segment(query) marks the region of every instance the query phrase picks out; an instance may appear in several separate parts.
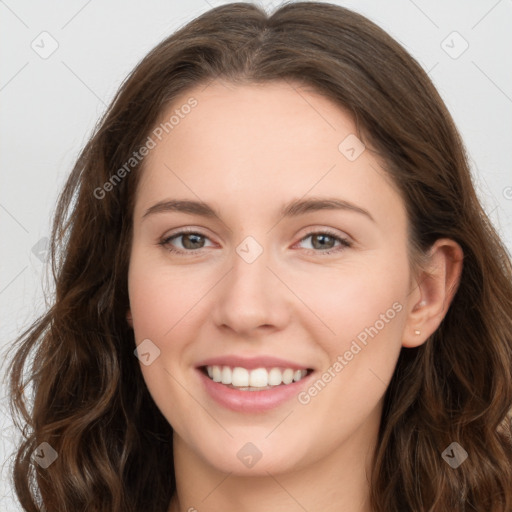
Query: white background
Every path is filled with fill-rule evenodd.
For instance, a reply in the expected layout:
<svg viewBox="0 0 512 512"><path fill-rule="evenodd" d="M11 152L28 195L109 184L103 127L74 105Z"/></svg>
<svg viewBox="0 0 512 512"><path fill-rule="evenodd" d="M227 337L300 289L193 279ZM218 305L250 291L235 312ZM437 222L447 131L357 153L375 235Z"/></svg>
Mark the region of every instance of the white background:
<svg viewBox="0 0 512 512"><path fill-rule="evenodd" d="M184 3L177 0L121 1L84 0L41 2L21 0L0 0L0 169L0 350L4 353L18 333L44 309L44 254L34 254L33 247L49 235L50 220L58 193L81 148L91 133L97 120L128 73L149 50L179 27L210 8L227 2L211 0L195 0ZM429 73L453 116L467 146L478 194L510 251L512 247L512 59L512 0L362 0L331 2L354 9L370 18L401 42ZM5 389L0 387L0 464L13 449L13 427L6 411ZM0 510L7 512L21 510L12 502L7 460L0 471ZM42 58L30 45L51 49L52 39L59 45L49 58ZM270 9L279 5L279 1L261 1ZM39 35L46 30L51 36Z"/></svg>

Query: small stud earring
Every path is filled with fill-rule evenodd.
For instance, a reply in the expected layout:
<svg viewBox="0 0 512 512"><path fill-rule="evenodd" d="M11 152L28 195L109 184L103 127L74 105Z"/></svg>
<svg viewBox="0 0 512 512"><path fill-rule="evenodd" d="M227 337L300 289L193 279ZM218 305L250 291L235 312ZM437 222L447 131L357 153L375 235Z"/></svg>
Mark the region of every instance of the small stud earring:
<svg viewBox="0 0 512 512"><path fill-rule="evenodd" d="M421 333L421 331L420 330L416 330L414 331L415 335L420 335Z"/></svg>

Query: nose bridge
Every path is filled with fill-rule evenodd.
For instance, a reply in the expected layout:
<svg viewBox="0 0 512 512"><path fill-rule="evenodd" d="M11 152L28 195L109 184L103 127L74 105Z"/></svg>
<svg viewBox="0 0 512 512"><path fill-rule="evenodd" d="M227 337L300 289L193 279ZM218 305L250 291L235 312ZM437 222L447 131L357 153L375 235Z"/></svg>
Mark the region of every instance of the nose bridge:
<svg viewBox="0 0 512 512"><path fill-rule="evenodd" d="M244 261L248 265L250 265L257 261L263 253L268 254L268 247L266 251L262 245L253 235L247 235L238 245L235 250L240 259Z"/></svg>
<svg viewBox="0 0 512 512"><path fill-rule="evenodd" d="M232 259L232 268L225 279L217 305L217 323L228 325L235 331L249 331L263 325L277 325L284 320L282 314L284 310L280 303L282 299L276 279L267 266L272 267L270 256L272 252L253 236L248 235L236 246Z"/></svg>
<svg viewBox="0 0 512 512"><path fill-rule="evenodd" d="M235 248L235 253L232 259L233 269L229 278L229 288L227 292L244 300L252 300L257 299L263 301L258 305L259 309L263 307L263 302L267 303L270 297L269 279L272 275L267 266L271 265L269 258L270 251L268 247L264 247L264 241L259 242L254 236L250 235L244 238Z"/></svg>

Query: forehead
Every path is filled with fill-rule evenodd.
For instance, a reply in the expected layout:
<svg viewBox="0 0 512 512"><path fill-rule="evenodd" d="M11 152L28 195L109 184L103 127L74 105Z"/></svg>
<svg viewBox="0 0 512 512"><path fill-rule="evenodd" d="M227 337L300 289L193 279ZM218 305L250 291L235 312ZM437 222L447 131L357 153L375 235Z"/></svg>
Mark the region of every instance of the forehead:
<svg viewBox="0 0 512 512"><path fill-rule="evenodd" d="M136 210L169 196L201 198L213 204L239 201L247 207L261 208L276 202L280 205L287 200L310 193L316 195L339 193L356 201L373 204L374 209L388 205L390 200L404 209L398 194L391 185L387 175L368 151L361 146L353 119L347 110L311 89L291 82L239 85L215 80L207 86L201 85L182 94L164 111L158 123L160 139L154 137L156 144L144 161L143 173L137 196Z"/></svg>
<svg viewBox="0 0 512 512"><path fill-rule="evenodd" d="M259 84L247 84L241 85L223 81L214 81L206 86L202 85L180 95L161 117L163 121L170 118L170 114L185 108L193 97L198 103L190 113L182 116L179 125L174 127L168 135L176 137L189 135L192 130L194 135L204 137L205 143L213 138L218 142L224 142L223 147L241 147L249 153L256 143L267 143L270 149L277 144L299 151L306 141L308 149L327 137L326 143L336 142L340 135L356 132L352 117L346 109L308 87L288 81L277 81ZM327 144L318 144L319 149L326 150ZM276 139L276 134L282 137Z"/></svg>

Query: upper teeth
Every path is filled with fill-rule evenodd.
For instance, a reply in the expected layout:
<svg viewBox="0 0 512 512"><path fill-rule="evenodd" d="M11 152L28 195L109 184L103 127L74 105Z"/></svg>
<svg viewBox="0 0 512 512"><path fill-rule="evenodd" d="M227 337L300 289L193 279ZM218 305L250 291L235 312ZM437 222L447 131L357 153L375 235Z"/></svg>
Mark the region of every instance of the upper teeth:
<svg viewBox="0 0 512 512"><path fill-rule="evenodd" d="M259 387L276 386L282 384L289 384L294 381L298 381L304 377L307 373L307 369L297 370L289 368L284 369L276 368L267 369L265 368L260 368L249 370L242 367L219 366L215 365L206 367L208 375L213 381L228 385L230 384L237 387Z"/></svg>

